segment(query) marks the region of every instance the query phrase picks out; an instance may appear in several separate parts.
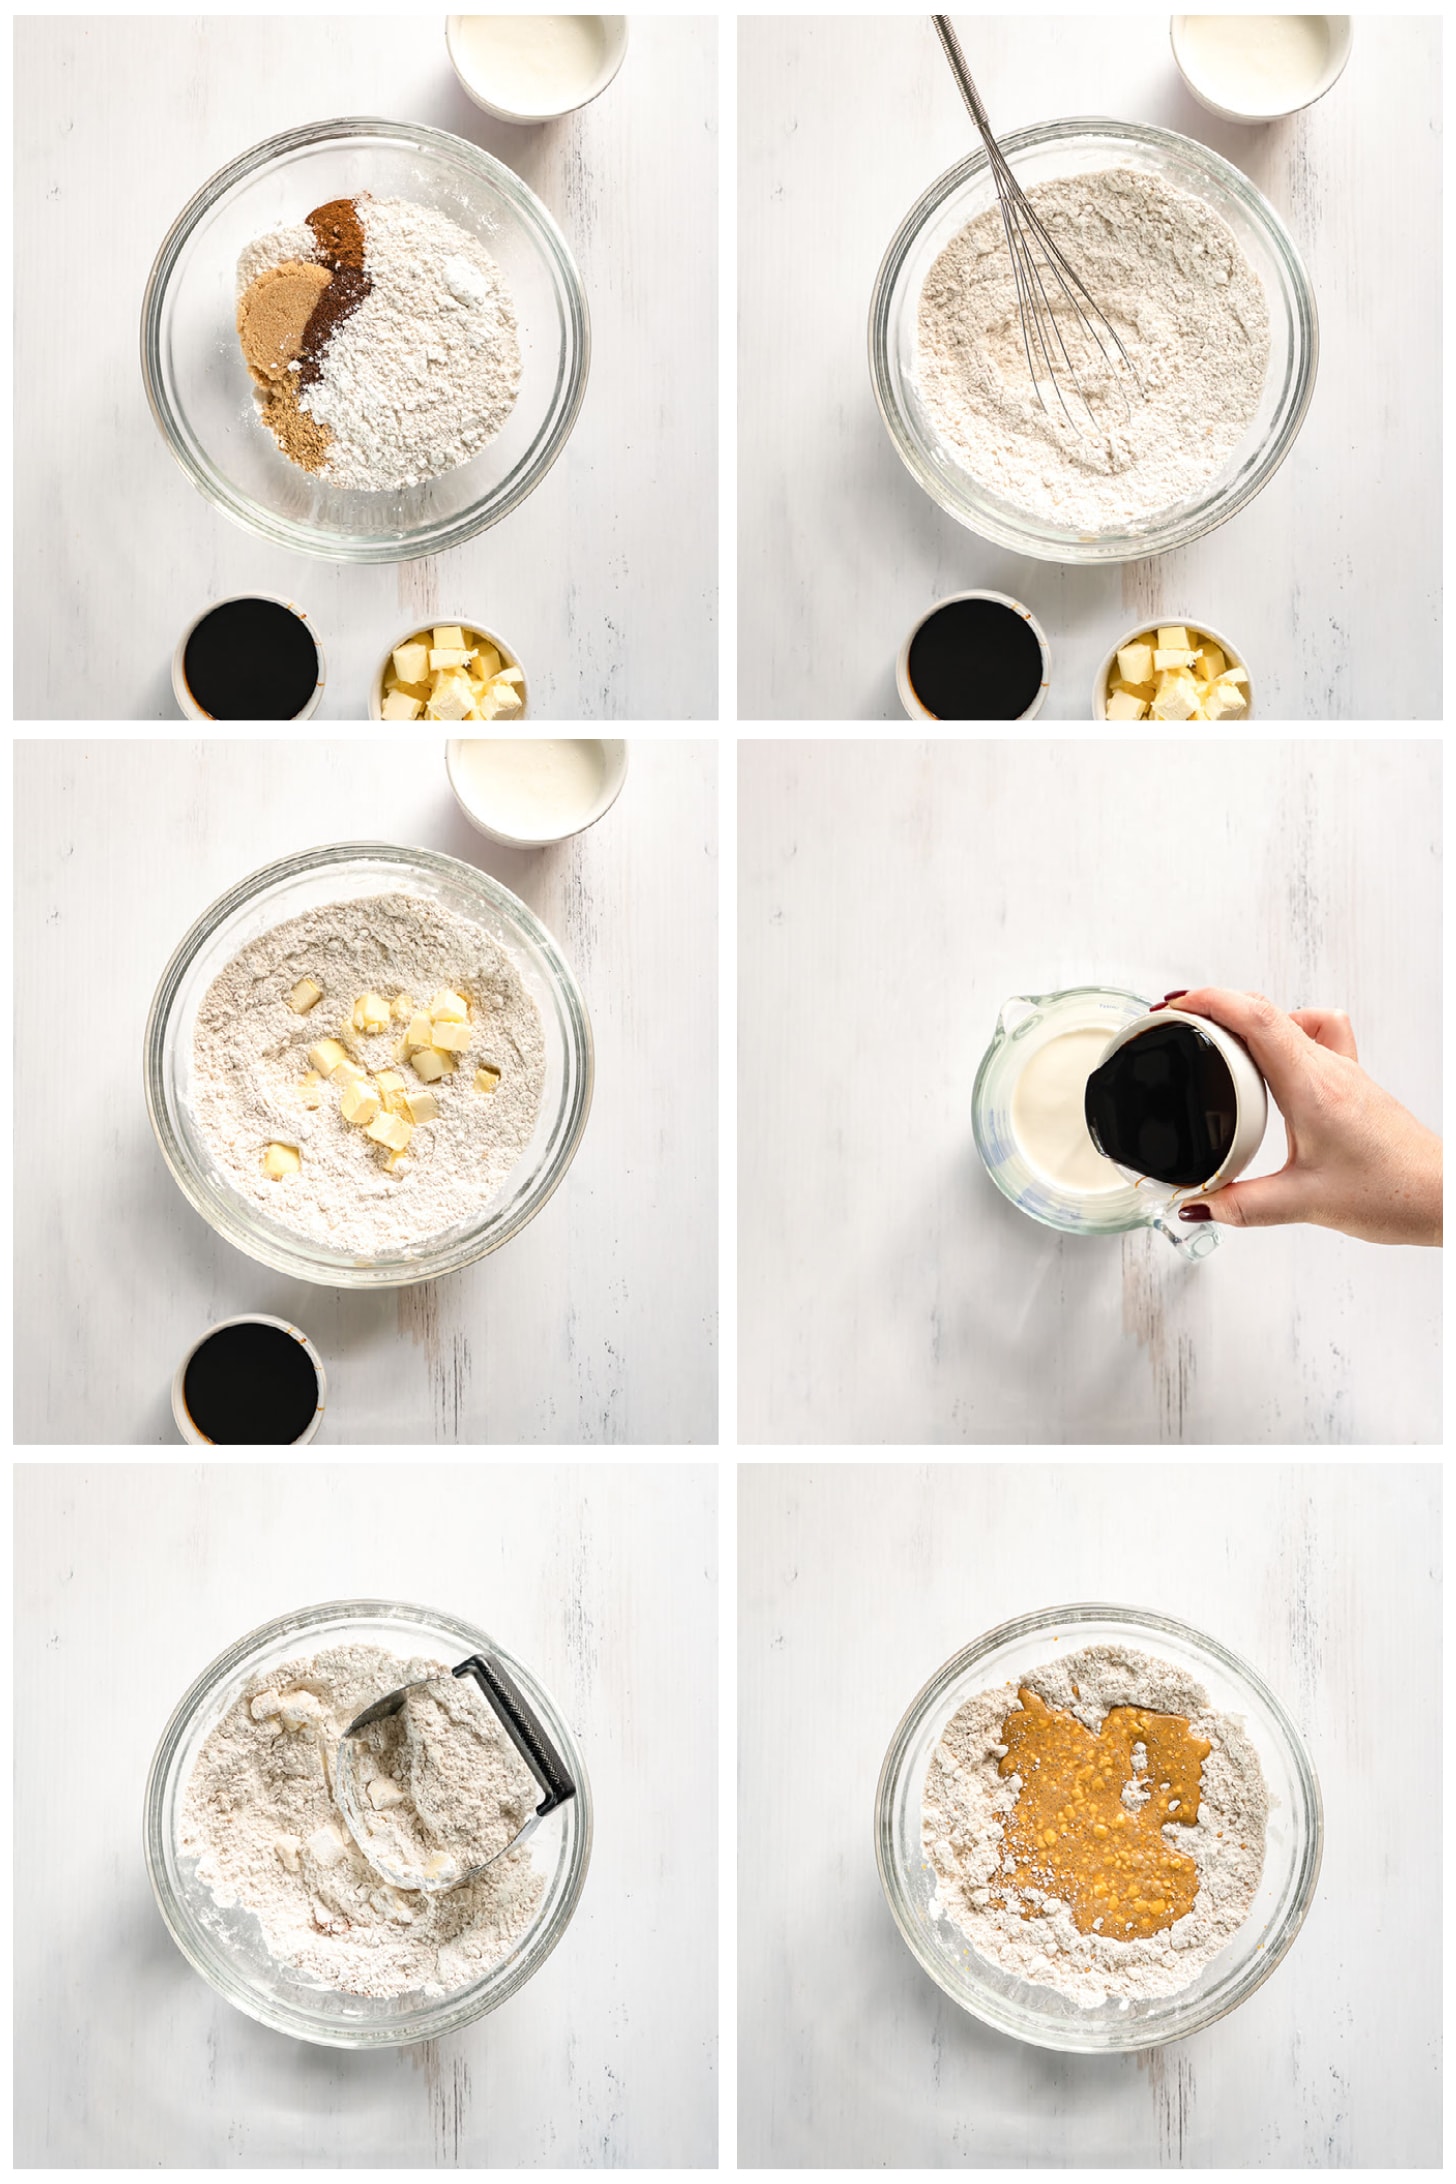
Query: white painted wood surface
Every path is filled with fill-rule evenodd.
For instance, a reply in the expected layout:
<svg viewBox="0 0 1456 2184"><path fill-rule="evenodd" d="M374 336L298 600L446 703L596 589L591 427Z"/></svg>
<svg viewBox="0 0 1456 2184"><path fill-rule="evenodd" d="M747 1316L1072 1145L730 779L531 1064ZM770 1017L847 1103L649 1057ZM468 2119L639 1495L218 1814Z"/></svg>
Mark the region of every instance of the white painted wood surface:
<svg viewBox="0 0 1456 2184"><path fill-rule="evenodd" d="M1227 1232L1207 1261L1192 1265L1152 1230L1106 1239L1065 1236L1030 1220L1002 1198L982 1169L971 1132L972 1080L1006 998L1105 981L1151 997L1207 982L1263 990L1283 1004L1346 1007L1369 1071L1427 1124L1441 1125L1440 752L1437 743L826 742L740 746L740 1436L750 1442L1426 1442L1440 1439L1441 1254L1369 1245L1314 1228ZM1255 1173L1283 1164L1283 1129L1273 1123Z"/></svg>
<svg viewBox="0 0 1456 2184"><path fill-rule="evenodd" d="M893 664L905 632L938 596L983 585L1023 598L1047 630L1054 665L1046 718L1089 720L1093 673L1132 622L1172 612L1204 616L1241 646L1257 679L1262 717L1305 720L1439 718L1441 704L1440 209L1441 20L1433 16L1359 16L1352 58L1338 86L1308 113L1262 129L1221 122L1186 93L1171 57L1164 15L959 16L968 61L1000 132L1065 115L1107 115L1166 127L1209 145L1249 175L1289 225L1312 276L1323 348L1314 401L1293 451L1256 503L1207 539L1167 556L1104 570L1061 568L996 549L940 511L903 469L875 410L865 353L869 302L877 267L898 223L927 185L969 151L974 137L926 18L748 18L740 29L740 439L739 705L742 718L900 719Z"/></svg>
<svg viewBox="0 0 1456 2184"><path fill-rule="evenodd" d="M716 2151L716 1470L707 1464L197 1465L18 1466L18 1748L31 1756L17 1783L16 1845L24 1873L17 1931L17 2165L159 2169L707 2166ZM596 1802L594 1853L576 1916L540 1973L495 2014L443 2040L371 2055L322 2050L264 2029L233 2009L182 1959L153 1904L140 1848L145 1774L168 1715L193 1677L248 1629L297 1607L350 1596L415 1600L477 1621L537 1670L579 1735Z"/></svg>
<svg viewBox="0 0 1456 2184"><path fill-rule="evenodd" d="M210 600L255 587L295 597L312 612L331 664L322 718L363 720L370 674L403 625L442 609L474 612L508 636L527 664L538 718L709 718L717 716L716 561L717 272L716 19L633 17L628 57L609 92L573 118L533 129L495 122L465 96L447 63L441 16L275 15L270 17L25 17L16 29L17 520L16 627L25 632L14 698L18 718L176 720L169 665L178 634ZM141 298L153 256L181 206L226 160L286 127L349 113L402 117L452 131L492 152L533 187L560 224L583 275L592 319L593 361L585 403L570 443L534 497L493 530L442 557L393 567L351 568L283 552L235 526L195 492L169 454L147 408L136 355ZM54 304L59 268L83 304L59 337Z"/></svg>
<svg viewBox="0 0 1456 2184"><path fill-rule="evenodd" d="M1441 1475L1439 1465L745 1465L740 1474L740 2159L745 2165L1042 2169L1438 2167L1441 2161L1441 1949L1438 1898L1401 1843L1399 1813L1434 1817L1442 1806L1439 1716ZM872 1843L877 1773L898 1721L934 1669L987 1628L1039 1606L1092 1599L1157 1608L1215 1636L1264 1676L1304 1733L1323 1793L1327 1838L1316 1901L1285 1962L1238 2011L1196 2037L1136 2057L1058 2056L992 2033L943 1995L906 1949L880 1892ZM1390 1754L1402 1778L1394 1807Z"/></svg>
<svg viewBox="0 0 1456 2184"><path fill-rule="evenodd" d="M33 1443L175 1443L168 1393L176 1362L209 1323L245 1309L286 1314L313 1336L330 1376L330 1405L319 1443L700 1442L716 1437L716 750L706 743L637 738L621 797L598 826L553 851L511 851L487 841L461 817L445 779L442 743L366 740L21 742L17 762L17 1024L38 1040L59 995L85 995L86 1049L27 1118L16 1187L19 1234L46 1239L16 1295L17 1439ZM596 1041L596 1095L580 1150L562 1186L530 1226L490 1259L442 1281L380 1294L328 1290L275 1275L222 1242L177 1192L151 1135L142 1094L142 1035L154 987L178 939L203 909L248 872L312 842L382 839L422 843L483 867L523 897L556 935L585 992Z"/></svg>

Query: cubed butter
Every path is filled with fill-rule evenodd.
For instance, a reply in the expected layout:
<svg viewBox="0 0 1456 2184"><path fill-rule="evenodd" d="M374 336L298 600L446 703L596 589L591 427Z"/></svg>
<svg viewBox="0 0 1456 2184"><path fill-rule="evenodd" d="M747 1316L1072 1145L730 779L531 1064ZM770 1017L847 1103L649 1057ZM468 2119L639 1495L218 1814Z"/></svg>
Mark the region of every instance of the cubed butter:
<svg viewBox="0 0 1456 2184"><path fill-rule="evenodd" d="M439 989L433 997L429 1005L429 1016L436 1021L450 1021L463 1022L469 1019L470 1010L468 1001L453 989Z"/></svg>
<svg viewBox="0 0 1456 2184"><path fill-rule="evenodd" d="M475 1088L486 1093L493 1093L497 1088L501 1079L501 1071L489 1065L482 1065L475 1071Z"/></svg>
<svg viewBox="0 0 1456 2184"><path fill-rule="evenodd" d="M308 1058L311 1067L324 1077L330 1077L334 1069L348 1059L346 1050L338 1040L327 1037L309 1049Z"/></svg>
<svg viewBox="0 0 1456 2184"><path fill-rule="evenodd" d="M1236 684L1247 685L1249 679L1246 670L1241 666L1235 665L1226 668L1220 680Z"/></svg>
<svg viewBox="0 0 1456 2184"><path fill-rule="evenodd" d="M1202 678L1209 681L1215 680L1224 670L1227 664L1225 655L1220 647L1205 639L1198 650L1195 665L1195 672Z"/></svg>
<svg viewBox="0 0 1456 2184"><path fill-rule="evenodd" d="M415 1013L415 1004L411 996L406 993L401 993L395 997L391 1005L392 1014L397 1021L407 1023Z"/></svg>
<svg viewBox="0 0 1456 2184"><path fill-rule="evenodd" d="M386 694L381 705L381 718L386 721L411 721L419 718L423 711L423 702L418 698L405 695L401 690L395 689Z"/></svg>
<svg viewBox="0 0 1456 2184"><path fill-rule="evenodd" d="M302 1103L308 1111L317 1111L322 1104L322 1081L317 1072L310 1071L299 1081L298 1090Z"/></svg>
<svg viewBox="0 0 1456 2184"><path fill-rule="evenodd" d="M368 1072L358 1063L350 1057L346 1056L330 1073L330 1082L341 1090L348 1083L361 1081L367 1078Z"/></svg>
<svg viewBox="0 0 1456 2184"><path fill-rule="evenodd" d="M475 712L474 699L467 679L455 680L442 678L426 710L426 717L437 720L455 722L471 718Z"/></svg>
<svg viewBox="0 0 1456 2184"><path fill-rule="evenodd" d="M1153 661L1155 672L1160 676L1164 674L1192 668L1196 657L1195 651L1188 648L1159 648L1154 650Z"/></svg>
<svg viewBox="0 0 1456 2184"><path fill-rule="evenodd" d="M492 679L487 688L486 701L492 703L496 712L510 712L521 709L523 700L520 688L504 675Z"/></svg>
<svg viewBox="0 0 1456 2184"><path fill-rule="evenodd" d="M411 1051L429 1047L432 1039L433 1024L429 1014L419 1011L411 1018L405 1034L405 1042Z"/></svg>
<svg viewBox="0 0 1456 2184"><path fill-rule="evenodd" d="M1155 719L1184 721L1197 717L1199 710L1199 694L1193 678L1186 670L1169 673L1160 678L1158 690L1150 708L1150 716Z"/></svg>
<svg viewBox="0 0 1456 2184"><path fill-rule="evenodd" d="M1156 649L1173 650L1189 651L1193 649L1188 630L1181 626L1160 626L1156 633Z"/></svg>
<svg viewBox="0 0 1456 2184"><path fill-rule="evenodd" d="M478 644L476 657L475 672L482 680L488 680L502 669L501 655L495 646L482 639Z"/></svg>
<svg viewBox="0 0 1456 2184"><path fill-rule="evenodd" d="M466 649L466 642L463 629L459 626L434 626L432 632L431 642L435 649Z"/></svg>
<svg viewBox="0 0 1456 2184"><path fill-rule="evenodd" d="M1116 692L1108 699L1105 709L1105 717L1110 721L1129 721L1142 719L1148 711L1147 701L1126 692Z"/></svg>
<svg viewBox="0 0 1456 2184"><path fill-rule="evenodd" d="M300 1015L308 1013L323 996L323 989L310 978L303 978L292 988L289 999L291 1008Z"/></svg>
<svg viewBox="0 0 1456 2184"><path fill-rule="evenodd" d="M346 1122L355 1127L365 1128L372 1123L380 1111L380 1098L373 1085L366 1079L344 1085L341 1097L341 1112Z"/></svg>
<svg viewBox="0 0 1456 2184"><path fill-rule="evenodd" d="M394 1152L404 1151L412 1134L412 1125L407 1118L381 1111L367 1126L366 1136Z"/></svg>
<svg viewBox="0 0 1456 2184"><path fill-rule="evenodd" d="M281 1180L300 1171L301 1158L297 1148L274 1141L267 1146L264 1156L264 1172L270 1179Z"/></svg>
<svg viewBox="0 0 1456 2184"><path fill-rule="evenodd" d="M1150 681L1153 674L1152 646L1140 639L1119 649L1117 655L1118 670L1125 683L1134 684Z"/></svg>
<svg viewBox="0 0 1456 2184"><path fill-rule="evenodd" d="M427 680L429 646L421 639L413 639L395 648L392 657L395 674L401 683L418 683Z"/></svg>
<svg viewBox="0 0 1456 2184"><path fill-rule="evenodd" d="M431 1047L415 1052L411 1059L411 1065L421 1081L427 1084L438 1081L446 1072L447 1064L445 1057Z"/></svg>
<svg viewBox="0 0 1456 2184"><path fill-rule="evenodd" d="M429 666L432 675L451 670L465 670L474 656L469 648L432 648L429 655Z"/></svg>
<svg viewBox="0 0 1456 2184"><path fill-rule="evenodd" d="M375 1082L381 1103L387 1111L398 1113L404 1111L406 1086L404 1078L392 1069L378 1072Z"/></svg>
<svg viewBox="0 0 1456 2184"><path fill-rule="evenodd" d="M449 1053L459 1053L468 1049L472 1038L472 1031L469 1024L446 1020L436 1021L432 1036L432 1046L438 1050Z"/></svg>
<svg viewBox="0 0 1456 2184"><path fill-rule="evenodd" d="M491 678L509 684L524 685L524 671L518 666L500 669L497 675Z"/></svg>
<svg viewBox="0 0 1456 2184"><path fill-rule="evenodd" d="M356 1004L356 1020L360 1029L372 1032L387 1028L391 1017L391 1006L388 1000L376 991L370 989Z"/></svg>
<svg viewBox="0 0 1456 2184"><path fill-rule="evenodd" d="M407 1090L404 1096L407 1113L413 1123L420 1124L437 1119L440 1111L437 1096L428 1089Z"/></svg>

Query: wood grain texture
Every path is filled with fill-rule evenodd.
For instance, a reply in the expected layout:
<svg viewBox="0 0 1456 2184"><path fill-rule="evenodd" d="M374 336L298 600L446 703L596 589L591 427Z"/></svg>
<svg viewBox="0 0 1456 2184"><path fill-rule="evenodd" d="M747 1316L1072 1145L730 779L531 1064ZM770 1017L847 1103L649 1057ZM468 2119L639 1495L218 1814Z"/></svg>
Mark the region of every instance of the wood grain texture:
<svg viewBox="0 0 1456 2184"><path fill-rule="evenodd" d="M27 2007L17 2018L17 2164L35 2167L301 2169L710 2166L716 2158L716 1474L710 1465L136 1465L18 1466L19 1658L16 1745L32 1754L19 1785L15 1841L27 1875L15 1941ZM538 1976L497 2012L459 2035L378 2054L332 2052L274 2034L232 2009L182 1959L153 1905L141 1856L142 1793L153 1747L188 1682L249 1628L302 1605L354 1596L417 1600L477 1621L536 1669L579 1734L596 1801L596 1834L584 1894L572 1923Z"/></svg>
<svg viewBox="0 0 1456 2184"><path fill-rule="evenodd" d="M1151 997L1204 981L1266 991L1283 1005L1345 1006L1371 1074L1431 1126L1440 1125L1440 750L1434 742L1182 745L987 741L889 744L831 741L740 746L740 1435L751 1442L1427 1442L1440 1439L1441 1254L1372 1246L1312 1228L1225 1232L1209 1260L1191 1265L1151 1230L1107 1240L1065 1236L1031 1221L1001 1197L982 1170L971 1132L971 1086L1005 998L1105 980ZM1274 1120L1255 1171L1283 1164L1283 1128Z"/></svg>
<svg viewBox="0 0 1456 2184"><path fill-rule="evenodd" d="M514 852L487 841L458 813L437 742L24 742L18 745L18 1021L37 1039L58 994L85 994L86 1064L58 1072L46 1103L27 1122L29 1153L18 1174L19 1233L50 1238L18 1291L16 1436L23 1442L175 1443L168 1393L175 1363L208 1324L233 1312L262 1309L296 1319L320 1347L331 1382L323 1442L694 1442L716 1437L716 751L707 743L637 739L622 796L598 826L555 850ZM529 903L557 938L584 989L596 1041L596 1093L583 1142L565 1183L526 1231L485 1262L431 1285L375 1294L329 1290L279 1277L223 1244L178 1193L151 1138L142 1094L142 1039L153 988L192 919L243 875L309 842L383 839L423 843L485 868Z"/></svg>
<svg viewBox="0 0 1456 2184"><path fill-rule="evenodd" d="M746 2166L893 2168L1400 2168L1441 2166L1440 1915L1433 1868L1417 1881L1392 1808L1391 1754L1400 1753L1399 1808L1428 1818L1440 1809L1440 1468L1436 1465L745 1465L740 1472L740 2161ZM1094 1599L1156 1608L1208 1632L1252 1664L1284 1702L1306 1739L1323 1791L1327 1840L1315 1905L1284 1963L1242 2008L1198 2036L1142 2056L1067 2056L1028 2047L985 2029L938 1990L905 1948L877 1885L872 1833L877 1772L900 1717L936 1667L985 1629L1040 1605Z"/></svg>
<svg viewBox="0 0 1456 2184"><path fill-rule="evenodd" d="M573 118L533 129L495 122L468 99L449 68L439 16L273 16L28 18L16 25L17 531L16 626L27 630L14 699L19 718L176 720L169 665L178 634L209 600L255 586L297 598L314 616L331 665L322 719L364 719L370 675L403 626L441 609L476 613L508 637L527 665L538 719L712 718L716 716L717 276L716 19L634 17L627 60L609 92ZM466 137L518 172L558 220L582 272L592 319L593 360L584 407L568 447L534 496L493 531L430 561L360 569L287 554L239 529L193 492L151 421L136 356L141 297L154 254L186 199L229 158L287 127L350 113L404 117ZM54 292L58 267L86 297L84 331L55 339Z"/></svg>
<svg viewBox="0 0 1456 2184"><path fill-rule="evenodd" d="M959 17L969 63L999 132L1066 115L1109 115L1173 129L1213 148L1252 178L1287 223L1310 271L1320 313L1322 356L1313 403L1293 452L1256 502L1209 538L1166 556L1099 570L1053 566L992 547L939 510L904 470L878 418L866 363L866 325L875 273L898 223L927 185L971 149L970 127L925 18L748 18L740 28L740 156L739 699L742 718L901 719L893 667L904 633L938 596L982 585L1025 599L1047 630L1053 663L1046 718L1089 720L1093 677L1106 651L1136 619L1200 613L1244 648L1265 719L1433 719L1440 716L1441 24L1437 17L1359 17L1352 60L1338 86L1306 114L1259 129L1221 122L1186 93L1170 54L1166 16L1064 17Z"/></svg>

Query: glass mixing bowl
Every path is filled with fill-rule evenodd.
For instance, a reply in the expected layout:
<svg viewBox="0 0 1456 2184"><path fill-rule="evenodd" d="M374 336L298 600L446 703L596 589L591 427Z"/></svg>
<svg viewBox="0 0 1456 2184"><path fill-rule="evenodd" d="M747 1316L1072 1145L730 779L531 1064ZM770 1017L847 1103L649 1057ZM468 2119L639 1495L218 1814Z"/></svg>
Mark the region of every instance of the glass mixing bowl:
<svg viewBox="0 0 1456 2184"><path fill-rule="evenodd" d="M148 1871L161 1915L183 1955L229 2002L272 2029L322 2045L347 2048L396 2046L439 2036L477 2020L505 2002L540 1968L564 1933L582 1893L592 1841L592 1798L579 1746L555 1704L529 1670L477 1627L451 1616L406 1603L363 1600L329 1603L285 1615L240 1639L205 1670L181 1699L160 1739L146 1785L144 1843ZM181 1800L198 1752L209 1733L255 1675L296 1656L343 1643L375 1645L400 1657L437 1658L447 1668L483 1648L498 1654L553 1738L577 1785L577 1794L540 1822L525 1847L546 1885L534 1922L505 1958L474 1984L444 1996L360 1997L318 1987L271 1956L254 1913L220 1906L196 1875L196 1860L178 1849Z"/></svg>
<svg viewBox="0 0 1456 2184"><path fill-rule="evenodd" d="M586 1006L574 976L546 928L518 898L478 868L431 851L375 844L342 844L301 852L249 876L202 914L175 950L154 996L145 1035L145 1083L149 1117L172 1176L195 1208L229 1243L279 1272L334 1288L400 1286L426 1281L470 1264L507 1243L547 1202L568 1168L585 1129L593 1086L593 1046ZM456 1227L407 1250L365 1259L297 1235L241 1197L219 1170L198 1130L192 1107L193 1039L197 1011L213 979L239 950L264 932L317 906L393 891L416 892L480 927L509 953L541 1013L546 1055L546 1079L541 1109L530 1143L490 1204Z"/></svg>
<svg viewBox="0 0 1456 2184"><path fill-rule="evenodd" d="M938 437L920 400L915 380L918 304L925 280L939 253L968 222L997 203L984 149L975 153L934 182L906 216L887 251L876 279L869 320L870 369L878 406L895 448L921 487L958 521L998 545L1029 556L1059 562L1116 562L1164 552L1202 537L1233 516L1260 492L1293 445L1312 397L1318 357L1318 318L1310 280L1287 229L1262 194L1231 164L1202 145L1167 130L1106 120L1076 119L1035 126L1000 140L1022 186L1116 166L1138 168L1200 198L1226 221L1264 289L1270 317L1271 358L1260 403L1238 449L1208 485L1137 529L1086 534L1044 521L999 498L969 474Z"/></svg>
<svg viewBox="0 0 1456 2184"><path fill-rule="evenodd" d="M202 187L178 217L156 256L143 301L141 341L143 379L158 427L192 483L234 520L278 546L337 560L388 563L443 552L498 522L540 483L570 434L585 391L590 349L588 309L577 265L551 215L517 175L478 147L445 132L407 123L343 118L286 131L241 154ZM522 355L521 393L503 431L471 462L412 489L380 493L338 488L290 463L259 420L236 332L236 263L243 246L272 227L300 223L315 206L363 191L433 207L476 236L501 267L514 300Z"/></svg>
<svg viewBox="0 0 1456 2184"><path fill-rule="evenodd" d="M1312 1901L1321 1862L1323 1819L1317 1779L1298 1732L1285 1710L1254 1671L1212 1638L1152 1611L1093 1603L1049 1608L993 1628L944 1665L918 1694L895 1733L882 1768L876 1798L876 1854L882 1886L902 1936L924 1970L960 2006L997 2030L1035 2045L1066 2051L1109 2052L1143 2049L1185 2037L1232 2011L1266 1980L1294 1942ZM920 1841L923 1788L932 1753L951 1717L972 1694L1017 1679L1056 1655L1103 1642L1121 1642L1162 1658L1197 1677L1215 1709L1238 1719L1257 1750L1270 1800L1264 1870L1249 1916L1230 1943L1180 1993L1140 2000L1110 1999L1092 2010L976 1955L958 1927L935 1911L936 1878Z"/></svg>

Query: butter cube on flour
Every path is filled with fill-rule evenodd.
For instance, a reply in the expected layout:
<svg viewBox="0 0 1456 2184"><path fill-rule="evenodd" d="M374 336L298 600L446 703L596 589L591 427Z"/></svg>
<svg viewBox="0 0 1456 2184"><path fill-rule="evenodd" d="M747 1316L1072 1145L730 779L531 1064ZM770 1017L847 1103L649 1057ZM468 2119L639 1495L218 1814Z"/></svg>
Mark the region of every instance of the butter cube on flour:
<svg viewBox="0 0 1456 2184"><path fill-rule="evenodd" d="M380 1112L380 1099L374 1087L365 1079L357 1082L352 1081L344 1086L341 1097L341 1112L346 1122L357 1128L367 1128Z"/></svg>
<svg viewBox="0 0 1456 2184"><path fill-rule="evenodd" d="M369 1124L366 1131L368 1137L393 1152L401 1152L408 1145L412 1132L412 1125L407 1118L381 1111Z"/></svg>
<svg viewBox="0 0 1456 2184"><path fill-rule="evenodd" d="M429 1015L436 1020L463 1022L467 1020L470 1014L469 1005L465 998L452 989L440 989L434 996L429 1006Z"/></svg>
<svg viewBox="0 0 1456 2184"><path fill-rule="evenodd" d="M324 1077L331 1077L333 1070L348 1060L347 1051L337 1039L325 1038L309 1049L308 1059L311 1067Z"/></svg>
<svg viewBox="0 0 1456 2184"><path fill-rule="evenodd" d="M472 1029L467 1023L441 1020L435 1023L432 1038L433 1047L446 1053L459 1053L465 1051L471 1043Z"/></svg>
<svg viewBox="0 0 1456 2184"><path fill-rule="evenodd" d="M493 1093L499 1085L501 1074L499 1070L489 1065L481 1065L477 1070L475 1076L475 1085L478 1090L487 1093Z"/></svg>
<svg viewBox="0 0 1456 2184"><path fill-rule="evenodd" d="M263 1164L265 1173L271 1180L281 1180L301 1170L301 1158L296 1148L275 1142L266 1146Z"/></svg>
<svg viewBox="0 0 1456 2184"><path fill-rule="evenodd" d="M385 1070L378 1073L376 1084L381 1102L387 1111L399 1113L404 1111L406 1087L404 1078L392 1070Z"/></svg>
<svg viewBox="0 0 1456 2184"><path fill-rule="evenodd" d="M310 978L304 978L293 987L289 997L290 1007L297 1013L301 1015L308 1013L323 996L323 989Z"/></svg>
<svg viewBox="0 0 1456 2184"><path fill-rule="evenodd" d="M417 1052L411 1057L411 1065L419 1078L426 1084L436 1082L445 1074L448 1065L444 1056L431 1047Z"/></svg>
<svg viewBox="0 0 1456 2184"><path fill-rule="evenodd" d="M439 1103L435 1094L427 1089L408 1090L404 1095L406 1109L412 1122L419 1124L437 1119L440 1112Z"/></svg>

